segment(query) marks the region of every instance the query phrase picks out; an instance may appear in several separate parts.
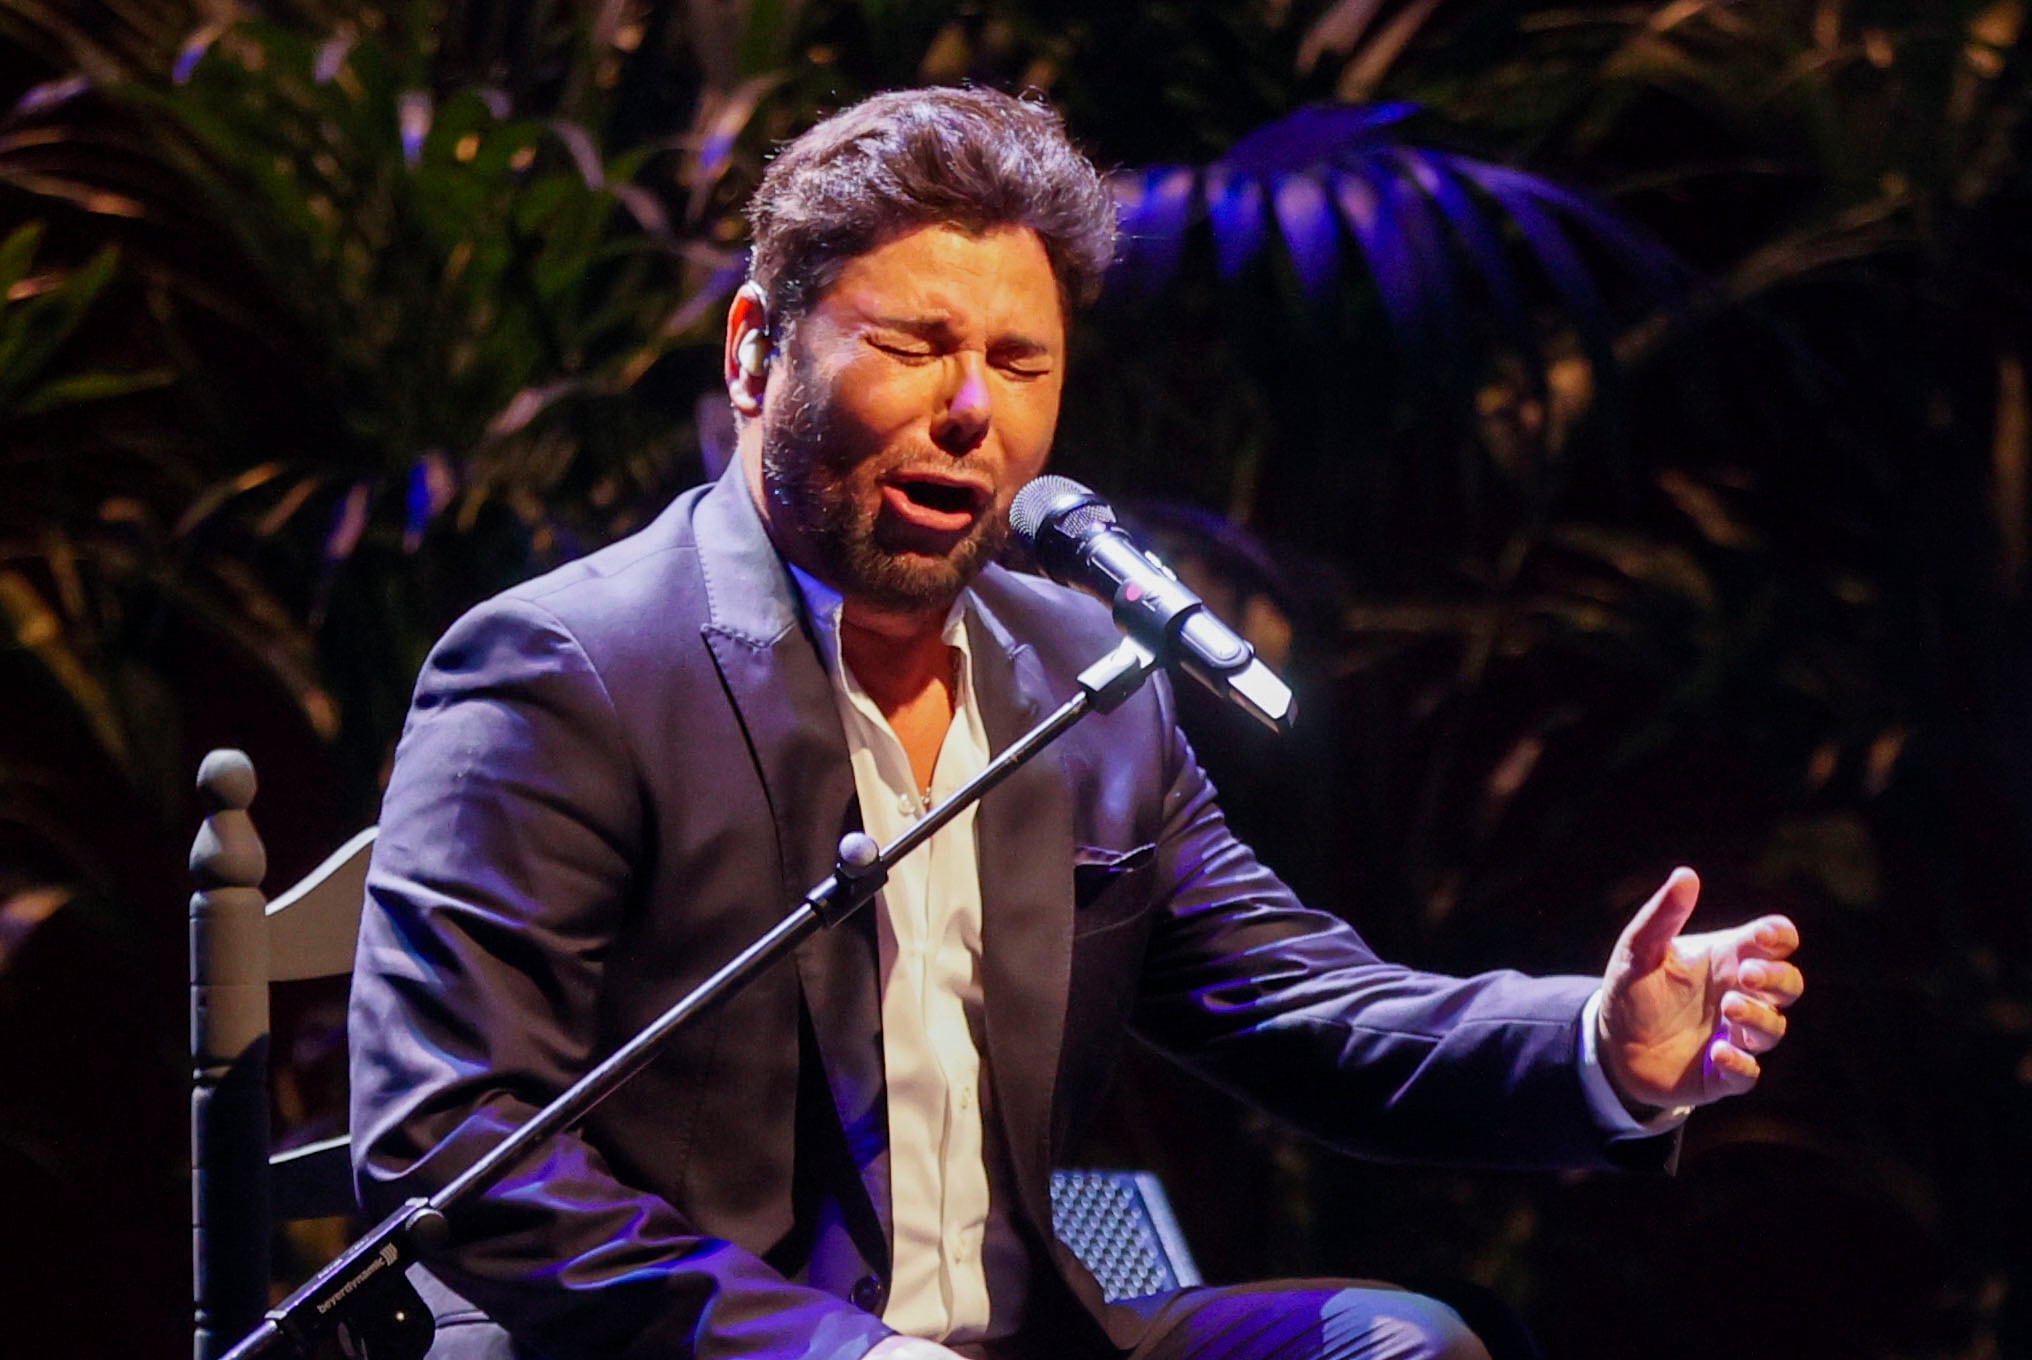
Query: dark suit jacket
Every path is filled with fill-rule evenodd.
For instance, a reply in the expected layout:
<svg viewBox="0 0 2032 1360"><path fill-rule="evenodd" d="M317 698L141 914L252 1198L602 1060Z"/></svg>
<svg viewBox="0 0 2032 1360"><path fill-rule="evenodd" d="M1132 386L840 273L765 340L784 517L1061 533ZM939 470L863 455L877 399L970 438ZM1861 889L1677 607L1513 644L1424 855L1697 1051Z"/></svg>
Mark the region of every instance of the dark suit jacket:
<svg viewBox="0 0 2032 1360"><path fill-rule="evenodd" d="M833 693L737 468L716 485L685 494L642 533L481 605L451 629L424 665L384 806L352 997L353 1125L361 1193L373 1214L438 1185L751 940L830 870L837 839L859 816ZM1094 1106L1120 1046L1131 1032L1233 1091L1354 1152L1393 1158L1543 1167L1601 1161L1608 1150L1586 1107L1575 1066L1577 1016L1595 980L1435 976L1380 962L1343 921L1307 909L1233 837L1181 733L1162 677L1113 714L1087 720L985 800L979 812L986 1064L1018 1222L1038 1262L1031 1310L1127 1342L1134 1328L1049 1234L1048 1177ZM855 1356L886 1333L876 1319L890 1259L878 981L871 913L861 913L684 1034L586 1124L462 1215L438 1273L527 1342L557 1356ZM977 583L968 623L986 732L997 750L1073 691L1072 677L1119 640L1104 608L1052 584L991 568Z"/></svg>

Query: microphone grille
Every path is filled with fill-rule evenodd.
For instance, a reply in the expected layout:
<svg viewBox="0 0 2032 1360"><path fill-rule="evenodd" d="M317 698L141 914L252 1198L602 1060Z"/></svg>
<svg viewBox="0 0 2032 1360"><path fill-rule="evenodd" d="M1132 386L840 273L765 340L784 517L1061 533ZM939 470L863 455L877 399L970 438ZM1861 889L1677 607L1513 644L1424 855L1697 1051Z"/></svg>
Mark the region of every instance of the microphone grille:
<svg viewBox="0 0 2032 1360"><path fill-rule="evenodd" d="M1115 524L1115 517L1105 501L1090 489L1070 478L1047 474L1033 479L1015 497L1010 510L1011 529L1024 543L1035 546L1038 537L1048 526L1075 539L1081 538L1094 527Z"/></svg>

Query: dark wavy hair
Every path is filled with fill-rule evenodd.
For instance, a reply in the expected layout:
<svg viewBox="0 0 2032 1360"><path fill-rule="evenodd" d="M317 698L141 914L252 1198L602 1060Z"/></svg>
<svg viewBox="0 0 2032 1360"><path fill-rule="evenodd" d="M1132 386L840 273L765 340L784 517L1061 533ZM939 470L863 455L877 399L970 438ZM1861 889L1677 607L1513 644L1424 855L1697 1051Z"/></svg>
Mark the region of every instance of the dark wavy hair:
<svg viewBox="0 0 2032 1360"><path fill-rule="evenodd" d="M748 276L767 291L772 316L788 322L803 314L836 278L847 261L924 225L950 225L975 234L1006 224L1035 230L1047 254L1068 313L1093 301L1115 248L1116 217L1112 198L1094 165L1067 140L1060 116L1046 104L986 89L935 87L878 94L833 115L785 145L771 161L746 211L753 236Z"/></svg>

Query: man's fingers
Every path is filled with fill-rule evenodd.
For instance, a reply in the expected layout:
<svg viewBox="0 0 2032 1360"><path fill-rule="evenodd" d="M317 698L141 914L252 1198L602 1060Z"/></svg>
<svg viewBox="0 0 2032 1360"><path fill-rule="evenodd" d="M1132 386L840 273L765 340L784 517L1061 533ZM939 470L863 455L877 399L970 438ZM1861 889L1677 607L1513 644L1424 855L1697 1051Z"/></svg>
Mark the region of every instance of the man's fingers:
<svg viewBox="0 0 2032 1360"><path fill-rule="evenodd" d="M1732 990L1725 993L1721 1005L1721 1016L1728 1022L1727 1037L1731 1044L1753 1054L1767 1053L1783 1038L1787 1027L1787 1019L1778 1008L1762 1000L1739 991Z"/></svg>
<svg viewBox="0 0 2032 1360"><path fill-rule="evenodd" d="M1743 957L1760 957L1770 959L1783 959L1790 956L1799 946L1800 940L1798 929L1790 919L1781 915L1771 915L1759 919L1740 928L1746 938L1742 948Z"/></svg>
<svg viewBox="0 0 2032 1360"><path fill-rule="evenodd" d="M1794 964L1778 960L1749 959L1742 962L1736 970L1736 985L1740 990L1781 1009L1790 1006L1803 994L1804 984L1803 974Z"/></svg>
<svg viewBox="0 0 2032 1360"><path fill-rule="evenodd" d="M1638 911L1624 931L1623 939L1638 973L1650 972L1661 964L1673 939L1680 933L1698 900L1699 878L1691 868L1681 867L1674 869L1657 893Z"/></svg>
<svg viewBox="0 0 2032 1360"><path fill-rule="evenodd" d="M1709 1045L1706 1055L1706 1065L1710 1088L1716 1097L1743 1094L1755 1086L1761 1070L1755 1058L1730 1042L1726 1037L1716 1037Z"/></svg>

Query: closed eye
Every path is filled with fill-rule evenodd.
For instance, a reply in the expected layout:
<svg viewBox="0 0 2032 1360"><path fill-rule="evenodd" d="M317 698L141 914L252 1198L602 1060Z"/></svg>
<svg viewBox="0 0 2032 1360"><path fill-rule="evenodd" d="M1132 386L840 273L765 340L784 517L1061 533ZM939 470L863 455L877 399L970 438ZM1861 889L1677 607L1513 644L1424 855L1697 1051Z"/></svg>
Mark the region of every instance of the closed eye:
<svg viewBox="0 0 2032 1360"><path fill-rule="evenodd" d="M868 343L879 351L893 357L910 361L924 361L937 356L937 351L923 342L886 340L871 338Z"/></svg>
<svg viewBox="0 0 2032 1360"><path fill-rule="evenodd" d="M997 352L991 357L995 367L1006 374L1017 379L1030 380L1049 376L1053 369L1052 359L1047 351L1025 347Z"/></svg>

